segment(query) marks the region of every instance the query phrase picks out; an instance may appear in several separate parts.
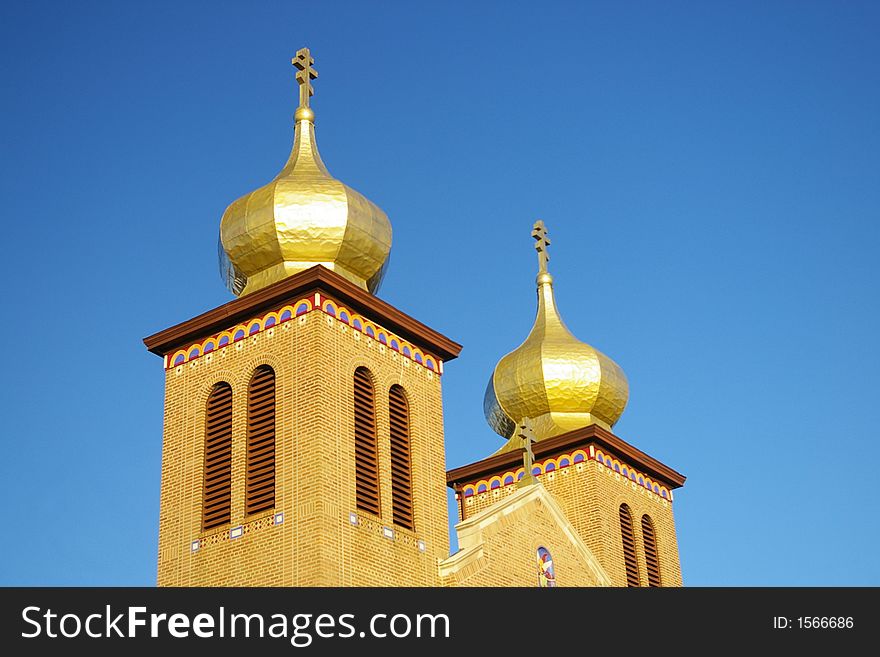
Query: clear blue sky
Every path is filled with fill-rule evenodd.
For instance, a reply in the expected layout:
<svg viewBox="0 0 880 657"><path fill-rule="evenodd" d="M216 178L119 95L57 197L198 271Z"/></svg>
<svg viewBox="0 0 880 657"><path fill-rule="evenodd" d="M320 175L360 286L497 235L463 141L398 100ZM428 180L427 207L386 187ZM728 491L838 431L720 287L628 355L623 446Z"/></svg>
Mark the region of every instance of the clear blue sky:
<svg viewBox="0 0 880 657"><path fill-rule="evenodd" d="M501 444L482 419L482 391L496 361L523 340L533 321L535 257L528 231L537 217L549 224L558 305L573 333L613 357L628 374L632 397L615 433L689 476L674 502L684 580L689 585L880 585L878 447L880 296L880 5L870 2L291 3L6 3L0 17L3 288L0 392L4 538L0 545L0 584L155 584L163 396L162 362L144 349L140 338L230 300L216 270L216 234L225 205L272 178L288 156L296 98L290 56L304 44L312 48L321 76L315 85L318 141L331 172L381 205L394 223L393 263L380 294L384 299L465 345L444 376L447 464L454 467L486 456Z"/></svg>

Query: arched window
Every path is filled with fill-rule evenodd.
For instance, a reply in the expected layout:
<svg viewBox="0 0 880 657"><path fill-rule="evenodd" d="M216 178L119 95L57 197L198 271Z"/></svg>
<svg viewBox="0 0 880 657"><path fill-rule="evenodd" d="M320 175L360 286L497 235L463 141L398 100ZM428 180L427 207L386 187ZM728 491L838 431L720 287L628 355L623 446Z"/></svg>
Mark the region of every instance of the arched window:
<svg viewBox="0 0 880 657"><path fill-rule="evenodd" d="M537 550L538 573L539 587L556 587L557 585L553 561L549 551L544 547L539 547Z"/></svg>
<svg viewBox="0 0 880 657"><path fill-rule="evenodd" d="M275 418L276 414L275 373L270 366L260 366L254 372L248 385L247 418L247 449L245 514L252 514L274 508L275 503Z"/></svg>
<svg viewBox="0 0 880 657"><path fill-rule="evenodd" d="M354 374L354 418L355 440L356 508L380 516L380 506L377 445L376 434L375 403L374 388L370 371L363 367L358 367Z"/></svg>
<svg viewBox="0 0 880 657"><path fill-rule="evenodd" d="M661 585L659 558L657 550L655 529L651 518L647 515L643 515L641 522L645 554L646 569L649 587L660 587Z"/></svg>
<svg viewBox="0 0 880 657"><path fill-rule="evenodd" d="M389 397L391 473L392 479L392 501L393 523L411 530L414 528L413 516L409 420L409 409L405 391L401 386L395 385L390 388Z"/></svg>
<svg viewBox="0 0 880 657"><path fill-rule="evenodd" d="M621 530L627 586L630 587L639 587L639 578L638 565L636 556L635 543L632 518L629 507L624 503L619 507L619 514Z"/></svg>
<svg viewBox="0 0 880 657"><path fill-rule="evenodd" d="M206 409L203 496L203 528L207 530L230 522L231 500L232 411L232 389L228 383L220 382L215 384L208 398Z"/></svg>

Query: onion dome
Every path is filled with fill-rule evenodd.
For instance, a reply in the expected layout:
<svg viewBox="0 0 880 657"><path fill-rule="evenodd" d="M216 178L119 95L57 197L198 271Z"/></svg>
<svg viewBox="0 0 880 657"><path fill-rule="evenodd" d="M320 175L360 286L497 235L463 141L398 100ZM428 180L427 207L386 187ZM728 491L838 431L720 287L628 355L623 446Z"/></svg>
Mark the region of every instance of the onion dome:
<svg viewBox="0 0 880 657"><path fill-rule="evenodd" d="M233 202L225 211L221 221L218 251L222 275L230 291L237 295L247 295L319 263L372 293L378 289L391 250L392 230L388 217L381 209L356 191L330 175L319 154L315 140L314 113L309 106L309 99L314 92L310 82L318 76L308 49L300 49L292 62L298 70L296 76L300 89L300 104L295 114L295 136L291 155L280 173L269 183Z"/></svg>
<svg viewBox="0 0 880 657"><path fill-rule="evenodd" d="M622 370L616 363L593 347L577 339L564 324L557 309L553 292L553 279L547 271L549 239L543 221L537 221L532 234L536 240L540 269L536 280L538 301L537 315L530 334L522 344L499 361L488 383L484 400L484 411L488 422L496 433L511 440L499 451L522 448L520 442L513 438L517 424L529 418L537 441L593 424L610 430L623 413L628 397L628 382Z"/></svg>

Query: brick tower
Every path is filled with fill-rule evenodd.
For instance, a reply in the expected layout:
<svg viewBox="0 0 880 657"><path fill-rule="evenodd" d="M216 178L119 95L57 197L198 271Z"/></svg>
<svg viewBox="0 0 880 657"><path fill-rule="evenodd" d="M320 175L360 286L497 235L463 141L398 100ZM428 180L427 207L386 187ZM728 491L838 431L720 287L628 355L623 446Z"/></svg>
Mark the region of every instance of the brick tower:
<svg viewBox="0 0 880 657"><path fill-rule="evenodd" d="M672 506L673 490L684 484L684 477L612 433L629 397L626 376L613 360L571 335L556 309L545 225L537 221L533 231L539 261L537 317L526 341L499 361L487 387L484 405L488 423L507 442L490 457L446 472L441 387L444 363L457 357L462 347L376 296L391 251L391 224L381 208L330 175L318 152L310 99L317 74L307 48L293 58L300 92L291 157L273 181L229 204L220 224L221 273L235 300L144 339L147 348L164 359L165 400L157 582L162 586L676 586L682 584ZM458 550L450 556L446 486L454 488L459 507Z"/></svg>
<svg viewBox="0 0 880 657"><path fill-rule="evenodd" d="M444 362L456 357L462 347L375 296L391 245L391 226L382 210L329 174L315 146L314 115L308 103L317 74L307 48L293 59L301 89L293 150L287 164L273 181L230 205L220 222L221 262L228 287L240 298L144 339L147 348L164 359L165 401L157 583L161 586L360 586L369 585L423 586L439 584L437 562L449 556L441 384Z"/></svg>
<svg viewBox="0 0 880 657"><path fill-rule="evenodd" d="M522 345L502 358L488 383L484 405L488 424L507 441L493 456L447 472L447 482L456 492L461 526L483 523L509 498L519 495L529 471L534 485L543 488L610 581L615 586L682 586L682 580L672 508L673 489L683 485L685 477L616 436L610 429L625 409L629 386L621 368L601 352L575 338L562 321L554 300L553 279L547 271L549 238L543 222L537 222L532 230L540 266L537 280L538 310L533 329ZM529 546L519 546L519 554L504 553L506 573L529 558ZM457 569L447 569L446 575L459 584L469 584L467 578L457 578ZM523 460L524 448L530 458Z"/></svg>
<svg viewBox="0 0 880 657"><path fill-rule="evenodd" d="M536 479L557 502L565 516L602 567L614 586L682 586L682 581L672 506L673 489L684 484L683 476L599 426L592 425L538 442L534 448L535 460L531 470ZM460 521L465 521L491 509L519 491L515 483L523 476L523 463L520 453L512 450L448 471L447 482L456 492Z"/></svg>

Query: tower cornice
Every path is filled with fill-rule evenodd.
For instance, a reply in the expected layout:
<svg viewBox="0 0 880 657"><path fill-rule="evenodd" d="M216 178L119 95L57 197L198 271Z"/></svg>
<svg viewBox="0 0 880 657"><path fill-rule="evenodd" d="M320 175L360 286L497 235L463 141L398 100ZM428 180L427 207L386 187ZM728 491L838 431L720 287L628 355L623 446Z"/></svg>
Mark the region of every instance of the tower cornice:
<svg viewBox="0 0 880 657"><path fill-rule="evenodd" d="M533 447L535 459L551 456L557 453L593 444L610 451L630 461L632 465L661 481L672 489L682 487L687 477L625 441L611 432L597 425L591 425L537 442ZM521 466L522 456L521 450L512 450L493 455L479 461L452 469L447 471L447 484L454 489L467 482L503 472Z"/></svg>
<svg viewBox="0 0 880 657"><path fill-rule="evenodd" d="M165 356L198 339L250 318L256 314L273 308L291 297L317 292L331 295L403 337L430 351L446 362L459 356L462 346L377 297L369 293L340 275L321 265L317 265L250 294L234 300L143 339L144 343L149 351L160 356Z"/></svg>

